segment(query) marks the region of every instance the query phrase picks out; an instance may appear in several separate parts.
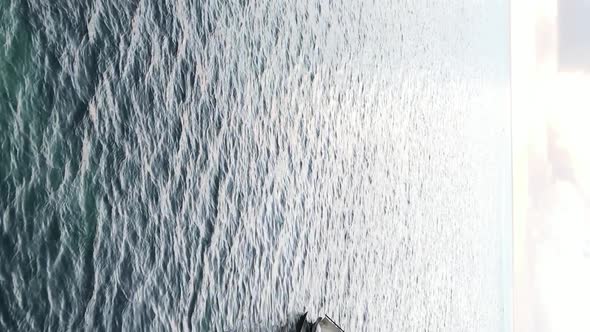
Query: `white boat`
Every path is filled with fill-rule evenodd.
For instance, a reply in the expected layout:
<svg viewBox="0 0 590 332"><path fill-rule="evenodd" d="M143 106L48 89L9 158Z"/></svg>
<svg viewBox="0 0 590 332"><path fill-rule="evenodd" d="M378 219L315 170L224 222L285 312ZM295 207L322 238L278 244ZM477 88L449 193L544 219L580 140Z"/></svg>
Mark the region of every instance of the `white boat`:
<svg viewBox="0 0 590 332"><path fill-rule="evenodd" d="M330 317L326 315L326 316L322 318L318 318L318 320L314 324L312 328L312 332L343 332L345 331L333 321Z"/></svg>

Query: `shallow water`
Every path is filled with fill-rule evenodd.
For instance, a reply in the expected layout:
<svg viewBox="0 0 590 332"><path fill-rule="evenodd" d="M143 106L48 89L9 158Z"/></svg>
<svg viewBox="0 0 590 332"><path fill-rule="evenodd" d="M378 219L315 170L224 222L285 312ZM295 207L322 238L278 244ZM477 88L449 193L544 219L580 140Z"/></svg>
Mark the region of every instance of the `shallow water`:
<svg viewBox="0 0 590 332"><path fill-rule="evenodd" d="M4 46L0 55L0 260L0 330L172 330L274 330L305 310L314 316L327 313L348 331L497 331L509 325L508 288L510 195L508 1L410 1L219 1L1 0L0 40Z"/></svg>

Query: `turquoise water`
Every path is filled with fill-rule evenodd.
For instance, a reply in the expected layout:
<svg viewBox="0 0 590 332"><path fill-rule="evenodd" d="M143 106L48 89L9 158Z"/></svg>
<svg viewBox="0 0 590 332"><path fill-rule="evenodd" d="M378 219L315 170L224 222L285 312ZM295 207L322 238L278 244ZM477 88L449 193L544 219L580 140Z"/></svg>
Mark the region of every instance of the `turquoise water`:
<svg viewBox="0 0 590 332"><path fill-rule="evenodd" d="M511 201L509 113L508 2L354 1L108 1L1 1L0 17L0 183L0 330L278 330L306 310L312 316L328 314L348 331L496 331L510 327L510 211Z"/></svg>

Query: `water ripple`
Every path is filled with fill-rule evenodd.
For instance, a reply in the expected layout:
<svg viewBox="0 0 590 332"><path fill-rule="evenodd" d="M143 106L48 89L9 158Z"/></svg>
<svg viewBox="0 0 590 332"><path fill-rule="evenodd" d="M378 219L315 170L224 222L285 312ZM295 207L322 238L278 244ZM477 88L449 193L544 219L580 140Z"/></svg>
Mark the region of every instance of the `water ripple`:
<svg viewBox="0 0 590 332"><path fill-rule="evenodd" d="M376 4L354 1L186 1L31 0L1 2L0 33L4 46L0 59L0 193L1 228L0 237L0 330L279 330L299 313L309 310L310 316L328 313L349 331L405 330L497 331L502 321L502 299L499 290L501 244L498 207L507 204L508 160L505 111L508 107L507 3L449 3L385 1Z"/></svg>

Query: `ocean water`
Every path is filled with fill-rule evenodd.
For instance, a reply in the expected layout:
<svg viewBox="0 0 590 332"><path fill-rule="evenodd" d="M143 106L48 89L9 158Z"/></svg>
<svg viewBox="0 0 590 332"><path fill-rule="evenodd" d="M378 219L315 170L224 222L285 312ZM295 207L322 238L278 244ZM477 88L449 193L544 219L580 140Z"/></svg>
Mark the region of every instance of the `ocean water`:
<svg viewBox="0 0 590 332"><path fill-rule="evenodd" d="M271 331L289 325L297 314L307 311L312 316L327 314L348 331L497 331L510 329L510 212L511 206L509 22L509 1L327 1L53 0L0 0L0 273L0 331L124 330Z"/></svg>

